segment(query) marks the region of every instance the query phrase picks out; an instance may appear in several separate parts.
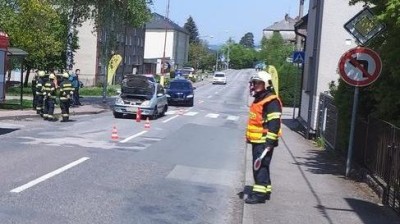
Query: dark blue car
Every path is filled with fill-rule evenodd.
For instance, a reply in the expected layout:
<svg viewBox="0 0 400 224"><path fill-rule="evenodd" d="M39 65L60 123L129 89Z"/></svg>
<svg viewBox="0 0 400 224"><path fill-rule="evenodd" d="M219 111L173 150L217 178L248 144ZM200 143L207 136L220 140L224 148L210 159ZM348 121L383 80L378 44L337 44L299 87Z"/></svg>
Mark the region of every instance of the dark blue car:
<svg viewBox="0 0 400 224"><path fill-rule="evenodd" d="M167 93L166 95L168 100L168 104L171 105L184 105L193 106L194 104L194 91L195 87L193 87L191 82L185 79L179 78L171 81L167 89Z"/></svg>

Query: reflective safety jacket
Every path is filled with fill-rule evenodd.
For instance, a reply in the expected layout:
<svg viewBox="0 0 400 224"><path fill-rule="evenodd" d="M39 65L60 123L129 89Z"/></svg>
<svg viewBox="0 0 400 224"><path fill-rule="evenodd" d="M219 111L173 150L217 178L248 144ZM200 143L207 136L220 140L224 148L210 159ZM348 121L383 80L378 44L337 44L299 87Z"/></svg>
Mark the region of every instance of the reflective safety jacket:
<svg viewBox="0 0 400 224"><path fill-rule="evenodd" d="M46 82L43 88L44 97L48 99L56 99L56 88L54 83L53 80L48 80L50 81Z"/></svg>
<svg viewBox="0 0 400 224"><path fill-rule="evenodd" d="M44 95L44 87L45 81L41 78L40 77L36 83L35 90L36 88L36 95L42 95L40 96Z"/></svg>
<svg viewBox="0 0 400 224"><path fill-rule="evenodd" d="M66 101L70 100L70 99L74 92L75 88L73 88L71 82L68 80L64 80L60 85L60 100L62 101Z"/></svg>
<svg viewBox="0 0 400 224"><path fill-rule="evenodd" d="M253 102L250 108L249 117L247 128L246 135L247 140L251 143L267 143L267 146L277 146L278 140L282 133L281 126L281 122L282 104L278 96L271 94L266 94L265 98L258 101Z"/></svg>

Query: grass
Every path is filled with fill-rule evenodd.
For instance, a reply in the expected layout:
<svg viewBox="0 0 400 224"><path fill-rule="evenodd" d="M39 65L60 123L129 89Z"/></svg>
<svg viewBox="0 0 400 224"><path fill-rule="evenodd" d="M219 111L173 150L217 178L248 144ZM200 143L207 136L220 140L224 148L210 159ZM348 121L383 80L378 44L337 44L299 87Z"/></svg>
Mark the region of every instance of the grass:
<svg viewBox="0 0 400 224"><path fill-rule="evenodd" d="M20 94L20 86L11 86L13 87L9 87L6 91L7 96L8 95L15 96L19 96ZM23 95L32 95L32 90L30 84L28 87L24 87L23 90Z"/></svg>
<svg viewBox="0 0 400 224"><path fill-rule="evenodd" d="M325 149L326 143L325 144L325 139L322 137L317 137L314 142L315 145L319 148Z"/></svg>
<svg viewBox="0 0 400 224"><path fill-rule="evenodd" d="M4 103L0 104L0 109L15 110L19 110L20 108L20 104L19 106L20 100L18 99L14 99L10 100L6 100ZM32 100L23 100L22 103L22 107L25 109L31 109L32 107Z"/></svg>

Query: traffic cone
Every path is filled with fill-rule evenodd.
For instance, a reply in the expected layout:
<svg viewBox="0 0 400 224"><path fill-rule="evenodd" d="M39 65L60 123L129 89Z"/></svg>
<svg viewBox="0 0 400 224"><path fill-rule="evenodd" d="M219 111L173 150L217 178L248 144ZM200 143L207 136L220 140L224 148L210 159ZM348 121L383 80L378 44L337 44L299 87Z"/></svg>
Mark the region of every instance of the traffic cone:
<svg viewBox="0 0 400 224"><path fill-rule="evenodd" d="M146 129L150 129L150 122L148 117L147 117L144 127Z"/></svg>
<svg viewBox="0 0 400 224"><path fill-rule="evenodd" d="M117 141L119 138L117 130L115 126L113 126L111 138L113 141Z"/></svg>
<svg viewBox="0 0 400 224"><path fill-rule="evenodd" d="M136 118L136 122L141 122L141 110L139 107L137 110Z"/></svg>

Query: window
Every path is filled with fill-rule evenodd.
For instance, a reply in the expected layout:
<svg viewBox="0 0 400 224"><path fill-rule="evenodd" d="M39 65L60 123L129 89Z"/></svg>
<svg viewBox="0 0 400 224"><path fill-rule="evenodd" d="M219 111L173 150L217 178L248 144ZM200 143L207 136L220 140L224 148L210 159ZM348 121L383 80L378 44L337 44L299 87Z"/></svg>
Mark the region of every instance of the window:
<svg viewBox="0 0 400 224"><path fill-rule="evenodd" d="M157 85L157 94L162 93L160 94L164 94L164 89L161 85Z"/></svg>

